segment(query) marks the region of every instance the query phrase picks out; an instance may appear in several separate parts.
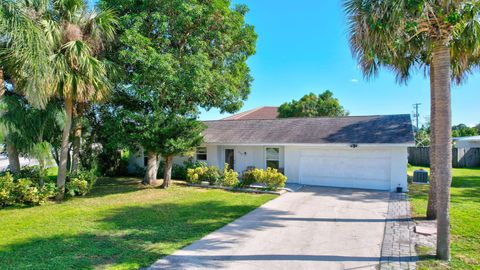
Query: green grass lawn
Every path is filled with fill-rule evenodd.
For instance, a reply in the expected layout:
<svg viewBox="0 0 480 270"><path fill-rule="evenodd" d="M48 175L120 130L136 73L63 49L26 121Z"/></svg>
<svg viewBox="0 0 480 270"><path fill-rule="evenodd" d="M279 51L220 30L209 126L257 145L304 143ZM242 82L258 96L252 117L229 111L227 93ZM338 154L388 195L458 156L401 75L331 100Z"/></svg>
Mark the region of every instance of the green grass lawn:
<svg viewBox="0 0 480 270"><path fill-rule="evenodd" d="M0 211L0 269L135 269L148 266L161 257L170 254L256 208L276 195L258 195L188 187L176 184L167 190L155 188L145 188L140 185L138 179L128 178L106 178L100 180L89 196L70 199L63 203L50 202L42 206L26 208L8 208Z"/></svg>
<svg viewBox="0 0 480 270"><path fill-rule="evenodd" d="M452 260L450 264L446 264L425 256L418 265L418 269L480 269L480 168L475 168L471 169L453 169L453 178L451 192L451 213L452 251ZM411 184L409 193L411 200L413 218L424 218L426 213L428 190L428 185L419 185ZM410 177L413 173L413 170L419 169L419 167L410 167L409 172ZM428 252L423 249L422 252Z"/></svg>

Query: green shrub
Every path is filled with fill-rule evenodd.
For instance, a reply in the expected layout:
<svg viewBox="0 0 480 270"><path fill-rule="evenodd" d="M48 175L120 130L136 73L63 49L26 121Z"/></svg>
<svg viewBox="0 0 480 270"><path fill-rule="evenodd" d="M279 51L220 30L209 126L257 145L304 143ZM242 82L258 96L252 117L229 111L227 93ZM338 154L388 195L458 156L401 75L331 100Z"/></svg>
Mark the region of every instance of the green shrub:
<svg viewBox="0 0 480 270"><path fill-rule="evenodd" d="M92 189L94 185L98 178L97 177L93 171L80 171L76 173L71 175L70 177L72 178L76 178L80 180L86 181L88 184L88 188L91 189Z"/></svg>
<svg viewBox="0 0 480 270"><path fill-rule="evenodd" d="M79 178L74 178L67 182L66 185L66 194L67 194L72 197L79 195L81 196L85 196L89 191L89 184L87 181L78 179Z"/></svg>
<svg viewBox="0 0 480 270"><path fill-rule="evenodd" d="M97 179L97 177L93 172L89 171L79 171L78 173L72 174L68 176L66 186L65 185L66 193L70 196L78 196L76 195L84 196L90 192L94 185Z"/></svg>
<svg viewBox="0 0 480 270"><path fill-rule="evenodd" d="M44 202L49 198L54 198L57 193L57 188L55 183L47 183L40 189L41 194L40 196L42 204Z"/></svg>
<svg viewBox="0 0 480 270"><path fill-rule="evenodd" d="M287 179L288 178L277 170L278 169L267 168L267 169L264 173L263 178L263 182L268 190L276 190L285 186L285 183Z"/></svg>
<svg viewBox="0 0 480 270"><path fill-rule="evenodd" d="M191 183L199 183L203 181L207 181L211 184L215 184L230 187L237 186L244 187L248 187L252 184L257 183L263 184L267 190L276 190L284 187L287 177L278 171L277 169L267 168L267 170L259 169L255 169L248 171L243 174L241 183L238 179L238 173L228 167L226 163L222 174L220 174L218 168L214 166L208 167L204 165L194 168L187 169L187 181Z"/></svg>
<svg viewBox="0 0 480 270"><path fill-rule="evenodd" d="M261 183L263 181L263 177L264 171L261 169L251 169L253 170L246 171L242 176L242 180L239 185L242 187L248 187L253 184L257 183Z"/></svg>
<svg viewBox="0 0 480 270"><path fill-rule="evenodd" d="M276 190L284 187L287 177L280 173L277 169L267 168L267 170L259 169L255 169L245 172L242 177L242 181L239 185L243 187L247 187L255 183L259 183L264 184L266 189L271 190Z"/></svg>
<svg viewBox="0 0 480 270"><path fill-rule="evenodd" d="M37 205L42 204L48 200L56 195L56 188L54 183L39 184L38 179L33 180L30 178L16 178L8 173L0 177L0 206L12 205L17 204Z"/></svg>
<svg viewBox="0 0 480 270"><path fill-rule="evenodd" d="M191 183L200 183L201 181L200 179L203 174L205 174L208 169L208 167L204 166L199 166L201 167L192 168L187 170L187 181Z"/></svg>
<svg viewBox="0 0 480 270"><path fill-rule="evenodd" d="M14 177L18 179L23 178L28 178L32 180L40 178L41 173L40 172L40 168L37 166L23 166L19 172L14 174Z"/></svg>
<svg viewBox="0 0 480 270"><path fill-rule="evenodd" d="M207 181L212 185L216 184L221 180L221 176L220 171L217 166L209 166L205 174L199 179L202 181Z"/></svg>
<svg viewBox="0 0 480 270"><path fill-rule="evenodd" d="M13 176L11 174L7 172L4 176L0 176L0 206L15 204L15 197L13 193L14 187L15 187L14 180Z"/></svg>
<svg viewBox="0 0 480 270"><path fill-rule="evenodd" d="M29 179L25 178L20 178L17 182L15 186L14 193L16 200L16 202L20 203L29 204L35 204L39 203L40 199L40 195L39 197L40 192L36 185Z"/></svg>
<svg viewBox="0 0 480 270"><path fill-rule="evenodd" d="M36 183L27 178L21 178L15 183L15 187L13 193L15 197L15 203L33 205L37 205L45 203L48 199L56 195L56 189L54 184L50 183L40 186Z"/></svg>
<svg viewBox="0 0 480 270"><path fill-rule="evenodd" d="M225 164L221 181L220 185L230 187L237 186L239 182L238 177L238 173L233 170L234 169L229 169L229 165L227 164Z"/></svg>
<svg viewBox="0 0 480 270"><path fill-rule="evenodd" d="M187 169L187 181L191 183L199 183L203 181L207 181L212 185L218 182L221 178L220 172L218 168L214 166L207 167L206 165L202 164L201 166L193 168Z"/></svg>
<svg viewBox="0 0 480 270"><path fill-rule="evenodd" d="M175 164L173 164L172 169L172 179L179 180L187 180L187 170L190 168L195 168L201 166L205 166L207 165L203 162L199 162L201 161L194 162L190 160L188 160L183 162L183 165ZM157 176L159 178L163 178L165 162L162 160L159 165ZM143 176L145 171L143 169L143 174L140 176Z"/></svg>
<svg viewBox="0 0 480 270"><path fill-rule="evenodd" d="M13 177L14 181L16 181L20 179L28 179L32 181L34 183L39 185L43 187L44 183L54 182L54 179L49 177L48 170L49 169L43 169L38 166L23 166L20 171L15 173L16 174L9 174ZM0 172L0 177L6 176L7 172L2 172L1 174Z"/></svg>
<svg viewBox="0 0 480 270"><path fill-rule="evenodd" d="M191 159L189 159L183 162L183 166L179 165L175 166L174 164L172 171L172 177L173 177L178 180L186 180L187 178L187 171L189 168L193 168L201 166L207 166L205 162L199 161L195 161L195 162Z"/></svg>

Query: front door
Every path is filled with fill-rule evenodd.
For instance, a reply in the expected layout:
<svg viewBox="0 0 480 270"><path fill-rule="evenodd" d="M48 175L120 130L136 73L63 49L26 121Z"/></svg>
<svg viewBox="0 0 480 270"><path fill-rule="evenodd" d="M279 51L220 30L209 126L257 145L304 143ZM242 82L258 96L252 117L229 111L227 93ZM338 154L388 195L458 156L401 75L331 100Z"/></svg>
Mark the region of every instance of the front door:
<svg viewBox="0 0 480 270"><path fill-rule="evenodd" d="M235 169L234 166L235 161L234 158L234 149L225 149L225 164L226 162L229 166L229 169Z"/></svg>

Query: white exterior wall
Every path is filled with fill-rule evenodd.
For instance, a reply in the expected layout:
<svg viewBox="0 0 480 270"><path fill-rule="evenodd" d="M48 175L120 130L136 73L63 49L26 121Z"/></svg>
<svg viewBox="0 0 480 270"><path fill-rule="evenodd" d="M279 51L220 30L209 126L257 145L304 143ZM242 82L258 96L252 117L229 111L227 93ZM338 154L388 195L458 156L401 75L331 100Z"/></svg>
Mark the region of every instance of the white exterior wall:
<svg viewBox="0 0 480 270"><path fill-rule="evenodd" d="M407 181L407 158L408 160L407 146L403 147L396 146L392 147L372 146L360 145L356 148L352 148L348 145L343 146L323 146L319 147L309 146L285 146L285 174L288 178L287 183L300 183L300 162L302 153L310 153L320 152L335 156L336 155L340 158L350 158L355 160L355 162L359 162L358 167L362 167L362 161L369 159L378 159L380 162L385 161L389 166L386 171L381 172L389 174L390 178L390 190L394 191L399 185L405 192L408 188ZM329 168L333 171L340 170L341 163L336 169L337 164L333 163ZM357 171L359 178L360 176L374 173L370 171Z"/></svg>
<svg viewBox="0 0 480 270"><path fill-rule="evenodd" d="M207 145L207 164L210 166L217 166L223 170L225 162L225 149L234 149L235 171L242 173L250 166L258 168L266 169L266 148L272 147L279 148L280 152L279 160L280 168L284 168L285 164L284 153L284 147L280 146L270 146L226 145Z"/></svg>
<svg viewBox="0 0 480 270"><path fill-rule="evenodd" d="M138 151L130 155L128 168L129 172L133 172L135 169L135 165L143 168L144 166L145 168L146 164L144 164L145 154L144 156L144 151L141 147ZM180 156L175 156L173 159L173 164L182 165L183 165L184 162L188 160L188 157ZM163 158L160 159L163 160Z"/></svg>
<svg viewBox="0 0 480 270"><path fill-rule="evenodd" d="M462 140L458 140L454 142L457 148L467 148L465 149L474 148L480 148L480 141L474 141Z"/></svg>
<svg viewBox="0 0 480 270"><path fill-rule="evenodd" d="M360 145L356 148L352 148L348 145L302 146L274 146L228 145L204 145L207 149L207 164L210 166L216 166L223 170L225 161L225 149L234 149L235 170L241 174L250 166L258 168L266 169L266 147L272 147L279 148L280 152L279 163L288 179L287 183L299 183L300 177L302 153L315 155L315 153L322 155L337 157L338 163L332 162L328 170L341 172L338 174L346 174L340 170L342 159L348 159L352 162L359 168L368 168L368 164L367 160L375 160L385 168L377 173L390 179L390 190L395 191L397 187L402 187L405 192L408 188L407 181L407 159L408 161L407 145L403 146ZM136 164L140 166L144 166L144 161L143 149L130 157L130 166ZM351 172L359 178L376 172L366 169ZM174 157L174 163L182 165L184 161L188 159L187 157Z"/></svg>
<svg viewBox="0 0 480 270"><path fill-rule="evenodd" d="M394 148L390 150L391 156L391 191L395 191L397 187L402 187L403 190L406 191L408 190L407 176L407 172L408 154L407 147L403 148Z"/></svg>

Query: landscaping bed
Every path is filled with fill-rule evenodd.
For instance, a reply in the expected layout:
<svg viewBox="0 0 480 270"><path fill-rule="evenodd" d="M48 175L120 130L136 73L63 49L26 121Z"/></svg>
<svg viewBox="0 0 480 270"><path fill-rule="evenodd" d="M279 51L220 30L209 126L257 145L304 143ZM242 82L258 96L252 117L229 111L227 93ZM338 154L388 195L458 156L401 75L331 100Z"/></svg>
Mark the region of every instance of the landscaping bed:
<svg viewBox="0 0 480 270"><path fill-rule="evenodd" d="M451 209L450 213L451 217L452 249L452 261L447 263L436 260L433 255L436 251L424 246L417 247L417 251L420 256L420 260L416 267L420 269L480 269L480 172L480 168L472 168L468 169L454 168L451 192ZM413 220L421 220L425 218L427 203L429 185L410 184L409 194L411 201ZM410 167L408 172L411 177L414 170L421 168L419 167Z"/></svg>
<svg viewBox="0 0 480 270"><path fill-rule="evenodd" d="M275 191L267 190L265 188L257 187L230 187L215 185L204 184L200 184L188 183L189 186L214 189L219 189L238 192L253 193L270 194L281 195L288 191L284 189L279 190Z"/></svg>
<svg viewBox="0 0 480 270"><path fill-rule="evenodd" d="M253 193L267 193L281 195L287 179L288 178L276 169L268 168L265 170L256 168L244 172L241 176L229 167L226 163L222 172L217 166L208 166L205 164L200 164L199 166L187 169L187 175L186 179L189 185L200 187L238 191Z"/></svg>
<svg viewBox="0 0 480 270"><path fill-rule="evenodd" d="M175 181L169 189L161 189L157 187L146 187L140 184L141 180L137 178L101 178L97 182L91 192L84 197L73 197L62 203L48 201L43 205L32 207L10 207L0 210L0 261L1 269L137 269L148 266L163 256L170 254L253 210L276 196L271 194L254 194L229 192L222 190L193 188Z"/></svg>

